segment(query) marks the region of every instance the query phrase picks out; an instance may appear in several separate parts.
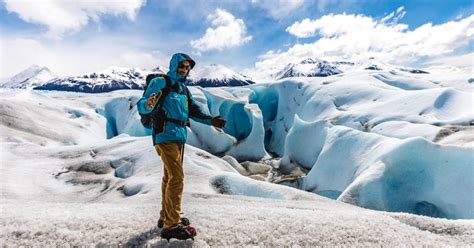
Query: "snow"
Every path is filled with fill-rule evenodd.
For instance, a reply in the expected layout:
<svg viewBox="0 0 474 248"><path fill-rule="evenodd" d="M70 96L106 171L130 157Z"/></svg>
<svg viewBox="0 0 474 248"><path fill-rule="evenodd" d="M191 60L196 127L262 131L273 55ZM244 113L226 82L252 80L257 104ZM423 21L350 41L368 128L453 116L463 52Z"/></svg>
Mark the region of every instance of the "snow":
<svg viewBox="0 0 474 248"><path fill-rule="evenodd" d="M184 159L185 173L184 213L197 228L198 234L195 241L171 241L171 246L416 246L470 246L474 241L474 202L472 195L474 188L474 137L472 126L474 119L474 90L469 82L461 83L461 75L446 76L441 83L432 83L432 77L437 73L418 74L397 70L366 70L362 68L327 77L289 78L242 87L212 88L190 87L193 96L200 106L211 115L221 115L229 124L222 130L191 121ZM0 89L1 197L0 238L5 246L56 246L133 245L164 246L168 243L160 238L156 227L161 199L162 163L152 145L149 131L141 126L135 105L142 93L138 90L124 90L98 94Z"/></svg>
<svg viewBox="0 0 474 248"><path fill-rule="evenodd" d="M343 72L330 62L318 59L306 58L308 59L303 60L298 63L291 63L286 66L281 72L276 73L275 78L277 79L281 79L289 77L324 77L339 74Z"/></svg>
<svg viewBox="0 0 474 248"><path fill-rule="evenodd" d="M33 65L1 85L4 88L23 88L43 90L57 90L66 91L95 93L108 92L121 89L140 89L144 87L146 75L153 73L164 73L168 70L163 67L157 67L152 70L146 70L134 67L128 68L113 66L98 72L94 72L80 76L58 77L50 72L48 68ZM202 65L191 71L190 77L192 80L191 85L205 87L215 87L238 86L256 84L250 78L234 71L222 65L212 64L210 65Z"/></svg>
<svg viewBox="0 0 474 248"><path fill-rule="evenodd" d="M24 89L53 90L94 93L105 92L122 89L142 89L145 83L146 75L152 73L164 73L160 66L152 70L145 70L138 68L125 68L116 66L112 66L102 71L79 76L62 77L58 77L51 73L48 68L34 65L20 73L0 86L6 88Z"/></svg>
<svg viewBox="0 0 474 248"><path fill-rule="evenodd" d="M280 79L292 77L323 77L357 71L382 71L389 72L394 75L399 74L403 74L405 77L403 81L395 82L395 84L400 83L404 84L408 77L418 75L422 77L426 74L430 74L430 72L424 70L402 66L391 65L372 57L367 60L355 61L328 61L318 58L308 58L296 63L289 63L280 71L270 76L270 78L276 79ZM440 70L433 68L439 74ZM446 79L452 80L452 76L450 76ZM414 86L409 84L407 85Z"/></svg>
<svg viewBox="0 0 474 248"><path fill-rule="evenodd" d="M414 75L415 77L432 82L442 87L453 87L457 89L466 90L472 90L473 86L473 69L472 64L470 68L461 68L450 66L432 66L424 69L431 72L429 74L420 74Z"/></svg>
<svg viewBox="0 0 474 248"><path fill-rule="evenodd" d="M8 80L2 83L0 87L8 88L12 88L31 89L35 87L40 86L52 79L58 77L50 71L47 67L42 67L37 65L33 65L17 74Z"/></svg>
<svg viewBox="0 0 474 248"><path fill-rule="evenodd" d="M53 145L67 145L88 143L94 141L105 139L104 120L93 110L83 105L75 106L60 103L54 99L34 91L12 90L9 90L0 92L0 108L2 125L0 127L1 134L0 138L1 142L15 142L19 143L28 142L43 146ZM83 132L68 132L65 130L73 130L75 129L83 130Z"/></svg>
<svg viewBox="0 0 474 248"><path fill-rule="evenodd" d="M235 86L240 86L247 85L256 83L249 78L226 67L222 65L214 64L209 65L202 65L198 66L190 72L189 76L192 81L191 85L199 86L204 87L212 87Z"/></svg>
<svg viewBox="0 0 474 248"><path fill-rule="evenodd" d="M210 64L212 65L206 65L198 67L197 67L191 71L191 73L190 77L194 79L194 81L196 81L202 78L215 79L227 79L236 78L242 80L247 80L247 78L242 75L241 75L222 65L214 64Z"/></svg>
<svg viewBox="0 0 474 248"><path fill-rule="evenodd" d="M142 89L145 83L146 74L155 73L165 73L158 67L151 71L138 68L126 68L113 66L102 71L79 76L66 77L62 78L56 78L34 88L40 90L56 90L78 92L96 93L105 92L122 89Z"/></svg>
<svg viewBox="0 0 474 248"><path fill-rule="evenodd" d="M41 246L76 245L141 245L160 246L167 245L167 241L160 239L156 223L159 213L161 163L147 137L139 138L120 136L92 145L52 147L48 148L30 145L16 146L4 145L9 154L2 160L9 164L27 149L30 156L17 161L14 166L2 166L2 213L0 220L2 227L0 235L5 245ZM466 245L472 242L473 221L434 219L406 214L371 211L340 203L309 193L278 185L252 180L232 172L227 163L202 150L187 146L185 164L186 178L184 200L184 214L190 217L199 232L196 241L171 241L171 245L224 246L281 246L288 245L309 246L332 245ZM116 177L117 168L133 163L134 171L128 178ZM213 185L223 185L217 189L227 188L226 194L219 194Z"/></svg>

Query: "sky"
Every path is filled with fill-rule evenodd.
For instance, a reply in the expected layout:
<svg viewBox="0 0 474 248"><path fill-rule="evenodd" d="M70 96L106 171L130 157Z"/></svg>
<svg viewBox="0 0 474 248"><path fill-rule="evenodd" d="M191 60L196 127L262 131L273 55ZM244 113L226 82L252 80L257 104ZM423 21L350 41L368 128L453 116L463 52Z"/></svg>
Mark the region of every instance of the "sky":
<svg viewBox="0 0 474 248"><path fill-rule="evenodd" d="M391 0L314 0L145 0L113 1L3 0L0 4L1 70L0 79L6 79L34 64L46 66L59 76L78 75L103 70L111 66L136 67L151 69L157 66L167 67L170 56L177 52L185 52L194 58L198 64L220 64L251 76L275 73L289 63L294 63L309 57L331 60L362 60L372 57L394 64L423 67L429 65L455 62L459 66L473 66L474 4L469 0L454 0L450 1L432 0L399 1Z"/></svg>

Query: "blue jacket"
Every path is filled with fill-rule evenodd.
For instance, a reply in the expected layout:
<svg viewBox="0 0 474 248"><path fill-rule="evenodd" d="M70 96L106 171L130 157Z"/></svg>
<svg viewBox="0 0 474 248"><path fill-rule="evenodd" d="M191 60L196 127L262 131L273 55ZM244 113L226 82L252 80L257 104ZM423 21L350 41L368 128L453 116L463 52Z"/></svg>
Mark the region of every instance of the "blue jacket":
<svg viewBox="0 0 474 248"><path fill-rule="evenodd" d="M195 62L186 54L178 53L173 55L170 61L169 70L167 74L169 76L171 85L178 84L179 92L170 91L163 101L162 107L166 112L167 116L165 117L183 121L187 121L189 117L196 121L204 124L211 125L211 116L204 114L203 112L195 102L190 92L189 93L189 107L188 102L187 95L183 93L183 87L188 81L185 76L178 74L177 70L179 63L186 60L190 62L191 67L194 67ZM186 127L175 123L167 121L163 132L153 135L154 144L157 144L165 142L173 142L186 143L187 133ZM157 93L166 87L166 82L164 78L159 77L151 80L147 89L144 95L137 103L138 113L145 114L151 113L152 109L146 108L146 102L149 96L153 93Z"/></svg>

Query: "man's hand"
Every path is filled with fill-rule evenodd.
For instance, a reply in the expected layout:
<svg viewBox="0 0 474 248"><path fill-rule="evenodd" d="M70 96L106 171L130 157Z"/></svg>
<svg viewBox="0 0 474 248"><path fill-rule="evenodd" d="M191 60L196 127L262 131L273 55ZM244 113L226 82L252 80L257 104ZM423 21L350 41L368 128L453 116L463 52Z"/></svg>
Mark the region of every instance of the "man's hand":
<svg viewBox="0 0 474 248"><path fill-rule="evenodd" d="M211 124L215 127L219 128L223 128L225 126L226 122L225 120L221 119L221 117L219 116L215 116L217 117L213 117L211 121Z"/></svg>
<svg viewBox="0 0 474 248"><path fill-rule="evenodd" d="M161 96L162 92L160 92L162 91L158 92L158 94L152 93L148 98L146 104L146 108L149 109L153 109Z"/></svg>

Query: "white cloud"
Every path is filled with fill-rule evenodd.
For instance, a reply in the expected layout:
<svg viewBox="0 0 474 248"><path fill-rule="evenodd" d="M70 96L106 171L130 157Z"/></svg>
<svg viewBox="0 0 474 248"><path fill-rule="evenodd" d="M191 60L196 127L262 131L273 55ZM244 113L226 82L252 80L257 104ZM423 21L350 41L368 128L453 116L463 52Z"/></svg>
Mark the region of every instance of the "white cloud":
<svg viewBox="0 0 474 248"><path fill-rule="evenodd" d="M5 6L8 11L17 13L22 20L33 23L44 25L48 27L48 31L46 35L52 38L61 38L65 33L78 31L89 22L89 20L99 21L101 15L124 15L133 21L139 8L144 4L146 0L114 1L72 1L52 0L30 1L5 0Z"/></svg>
<svg viewBox="0 0 474 248"><path fill-rule="evenodd" d="M433 66L446 66L444 65L454 66L459 68L468 70L472 72L474 71L474 53L472 52L467 54L456 56L451 56L447 57L435 58L425 63L426 65Z"/></svg>
<svg viewBox="0 0 474 248"><path fill-rule="evenodd" d="M214 50L222 50L228 48L237 47L242 45L248 42L252 39L252 36L246 36L246 28L245 24L242 19L236 19L233 15L226 11L221 9L216 9L214 13L208 16L208 20L210 21L213 28L208 28L204 36L197 40L190 41L191 46L199 52L209 51Z"/></svg>
<svg viewBox="0 0 474 248"><path fill-rule="evenodd" d="M324 37L339 36L350 34L355 34L361 32L375 32L384 31L390 29L396 32L400 32L407 29L409 27L403 24L395 25L396 23L387 24L386 22L393 20L405 14L402 9L401 15L392 13L385 17L380 21L374 20L373 18L362 15L356 15L340 14L336 15L332 14L323 16L319 19L311 20L307 18L300 22L296 22L287 28L286 31L299 38L306 38L314 36L319 32L320 35Z"/></svg>
<svg viewBox="0 0 474 248"><path fill-rule="evenodd" d="M85 73L99 71L113 66L128 67L137 67L145 69L151 69L157 66L168 66L169 55L154 51L144 51L133 48L142 46L134 44L140 42L129 37L113 38L115 37L99 37L85 41L69 43L65 42L44 42L37 40L22 38L2 38L0 59L0 78L5 79L9 78L32 65L36 64L47 67L60 76L70 76L81 75Z"/></svg>
<svg viewBox="0 0 474 248"><path fill-rule="evenodd" d="M297 44L285 51L277 54L271 53L268 59L262 59L256 63L255 70L269 75L278 71L288 63L299 61L308 57L320 57L328 59L342 59L361 60L374 57L390 63L399 64L415 63L422 58L432 58L450 55L453 51L467 47L474 36L474 15L457 21L452 21L437 25L427 23L413 30L408 30L408 25L402 24L397 24L392 21L388 25L387 21L404 15L404 10L400 7L391 18L379 21L367 16L342 14L336 15L327 15L315 20L306 19L289 26L287 31L298 37L309 37L319 34L318 39L311 43Z"/></svg>
<svg viewBox="0 0 474 248"><path fill-rule="evenodd" d="M252 4L256 5L265 10L274 18L277 19L281 19L287 16L302 6L306 1L307 0L252 0ZM326 0L319 0L322 2L326 2Z"/></svg>
<svg viewBox="0 0 474 248"><path fill-rule="evenodd" d="M299 38L306 38L311 37L315 35L319 27L316 25L318 25L317 20L311 20L308 18L304 18L301 22L297 22L291 25L290 27L286 28L286 31L291 34Z"/></svg>
<svg viewBox="0 0 474 248"><path fill-rule="evenodd" d="M397 12L392 12L388 15L382 18L380 22L381 23L393 24L397 24L399 20L403 18L406 13L405 9L404 11L404 6L400 6L396 11Z"/></svg>

